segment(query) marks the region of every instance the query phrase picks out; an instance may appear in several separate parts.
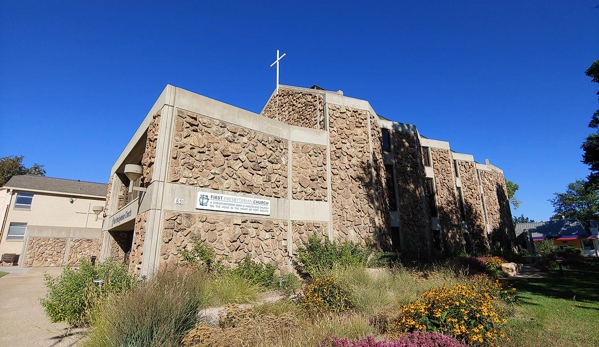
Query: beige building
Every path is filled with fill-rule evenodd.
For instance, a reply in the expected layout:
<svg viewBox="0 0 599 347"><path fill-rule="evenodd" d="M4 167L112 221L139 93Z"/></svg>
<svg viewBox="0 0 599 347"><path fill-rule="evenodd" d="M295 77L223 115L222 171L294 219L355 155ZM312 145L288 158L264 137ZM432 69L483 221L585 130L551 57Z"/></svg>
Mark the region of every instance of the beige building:
<svg viewBox="0 0 599 347"><path fill-rule="evenodd" d="M289 271L296 248L312 233L322 234L332 240L368 243L399 253L405 261L431 259L463 251L483 253L494 247L512 248L514 235L503 172L488 162L476 163L472 155L452 152L448 142L421 137L415 125L392 122L378 115L367 101L346 97L340 92L330 92L317 87L305 88L282 86L273 93L260 115L168 85L164 90L111 170L103 229L102 257L120 259L128 263L132 272L147 276L163 265L179 261L179 249L188 247L193 236L203 239L227 262L234 263L248 256L256 260L276 265L281 271Z"/></svg>
<svg viewBox="0 0 599 347"><path fill-rule="evenodd" d="M102 215L98 218L95 212L102 213L104 206L107 185L103 184L29 175L13 176L0 190L0 219L1 223L0 236L0 254L18 254L18 264L25 267L76 265L81 258L90 259L92 255L99 256Z"/></svg>

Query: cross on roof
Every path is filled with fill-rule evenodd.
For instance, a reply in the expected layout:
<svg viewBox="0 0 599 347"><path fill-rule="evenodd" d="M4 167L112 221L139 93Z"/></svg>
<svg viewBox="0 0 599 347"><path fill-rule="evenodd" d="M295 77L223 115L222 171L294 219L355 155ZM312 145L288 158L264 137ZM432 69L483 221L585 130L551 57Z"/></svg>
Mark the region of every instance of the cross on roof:
<svg viewBox="0 0 599 347"><path fill-rule="evenodd" d="M285 52L283 55L279 56L279 50L277 50L277 59L269 66L272 67L275 65L276 65L276 90L278 94L279 84L279 63L282 58L287 54Z"/></svg>

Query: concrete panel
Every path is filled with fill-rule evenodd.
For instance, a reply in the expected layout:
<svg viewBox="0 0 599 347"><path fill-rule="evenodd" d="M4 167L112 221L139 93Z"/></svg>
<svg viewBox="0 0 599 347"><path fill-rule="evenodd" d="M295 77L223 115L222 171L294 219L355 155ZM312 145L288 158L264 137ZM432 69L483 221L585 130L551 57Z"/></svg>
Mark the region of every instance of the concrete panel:
<svg viewBox="0 0 599 347"><path fill-rule="evenodd" d="M290 220L312 221L316 221L329 222L330 214L330 206L329 202L311 201L295 200L291 200L290 213Z"/></svg>
<svg viewBox="0 0 599 347"><path fill-rule="evenodd" d="M452 156L454 160L458 160L465 161L474 162L474 156L470 154L466 154L462 153L452 152Z"/></svg>
<svg viewBox="0 0 599 347"><path fill-rule="evenodd" d="M37 237L60 238L82 238L99 239L101 235L101 230L98 228L86 228L64 227L41 226L29 225L27 227L27 237Z"/></svg>
<svg viewBox="0 0 599 347"><path fill-rule="evenodd" d="M446 141L436 140L420 137L421 146L426 147L450 150L450 143Z"/></svg>
<svg viewBox="0 0 599 347"><path fill-rule="evenodd" d="M434 176L434 171L433 167L425 167L425 177L428 178L433 178Z"/></svg>

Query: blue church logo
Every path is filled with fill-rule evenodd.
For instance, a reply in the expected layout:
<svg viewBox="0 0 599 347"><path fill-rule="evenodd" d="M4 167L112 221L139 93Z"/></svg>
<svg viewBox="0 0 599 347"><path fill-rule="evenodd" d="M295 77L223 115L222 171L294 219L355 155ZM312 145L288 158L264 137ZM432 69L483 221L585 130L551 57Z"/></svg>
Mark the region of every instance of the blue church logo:
<svg viewBox="0 0 599 347"><path fill-rule="evenodd" d="M205 194L201 194L199 197L199 206L208 206L209 200L210 200L209 196Z"/></svg>

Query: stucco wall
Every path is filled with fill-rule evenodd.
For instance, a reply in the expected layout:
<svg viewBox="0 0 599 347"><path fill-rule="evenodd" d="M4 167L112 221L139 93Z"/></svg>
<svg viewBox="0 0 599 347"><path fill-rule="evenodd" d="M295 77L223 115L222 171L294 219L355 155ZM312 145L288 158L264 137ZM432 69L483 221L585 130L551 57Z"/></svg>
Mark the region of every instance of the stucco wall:
<svg viewBox="0 0 599 347"><path fill-rule="evenodd" d="M317 92L302 91L295 89L287 89L282 86L277 94L273 94L261 114L266 117L277 120L292 125L314 129L324 129L324 107L323 96Z"/></svg>
<svg viewBox="0 0 599 347"><path fill-rule="evenodd" d="M171 182L226 191L250 193L270 197L287 198L288 176L288 141L283 139L189 112L178 110L175 122L175 131L171 157L169 178Z"/></svg>

